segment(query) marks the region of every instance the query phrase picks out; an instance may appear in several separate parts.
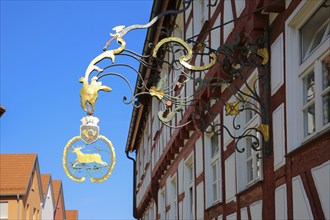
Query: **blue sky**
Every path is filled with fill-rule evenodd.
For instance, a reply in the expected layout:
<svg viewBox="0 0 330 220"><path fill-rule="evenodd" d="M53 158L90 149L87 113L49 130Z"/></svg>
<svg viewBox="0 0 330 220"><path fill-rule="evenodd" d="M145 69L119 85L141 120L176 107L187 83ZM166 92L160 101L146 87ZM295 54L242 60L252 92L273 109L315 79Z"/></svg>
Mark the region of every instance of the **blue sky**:
<svg viewBox="0 0 330 220"><path fill-rule="evenodd" d="M81 87L78 79L83 76L90 61L101 52L104 45L110 38L109 33L113 33L112 28L119 25L143 24L149 22L152 0L92 1L1 1L1 97L0 104L6 108L6 112L0 120L1 126L1 153L38 153L41 173L50 173L53 179L59 179L63 181L66 209L79 209L79 219L132 219L132 162L126 158L125 149L132 108L122 102L122 97L131 95L129 89L121 79L114 77L102 77L102 82L112 88L112 93L100 92L94 115L99 118L100 133L111 140L116 150L117 162L113 172L109 179L101 184L90 183L88 179L83 183L75 183L66 176L62 167L62 155L65 144L70 139L79 134L80 120L85 114L80 105L79 91ZM146 30L136 30L128 33L124 38L128 44L125 48L141 53L145 38ZM135 73L126 69L119 69L118 72L127 77L134 84L137 77ZM124 59L116 58L116 62L127 63L137 68L139 64L129 59ZM109 48L118 46L114 41Z"/></svg>

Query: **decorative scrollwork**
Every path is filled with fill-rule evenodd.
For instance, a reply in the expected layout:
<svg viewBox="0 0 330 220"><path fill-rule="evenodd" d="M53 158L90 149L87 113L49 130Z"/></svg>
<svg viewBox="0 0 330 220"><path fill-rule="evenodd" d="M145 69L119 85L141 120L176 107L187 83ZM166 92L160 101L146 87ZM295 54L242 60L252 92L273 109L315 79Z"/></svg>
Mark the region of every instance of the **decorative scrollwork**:
<svg viewBox="0 0 330 220"><path fill-rule="evenodd" d="M244 139L253 139L251 146L252 150L261 151L263 142L270 141L266 107L268 99L259 95L259 86L270 83L264 79L268 73L269 63L268 40L264 36L252 41L247 38L236 37L232 44L223 44L218 48L208 48L206 42L195 42L191 39L187 42L180 38L170 36L177 24L171 24L166 30L165 37L155 45L149 44L152 54L141 55L126 49L126 43L123 36L131 30L150 27L161 17L170 14L181 13L189 7L191 1L186 1L187 5L181 10L171 10L163 13L144 25L132 25L128 27L120 26L114 28L115 32L105 46L104 52L92 60L87 69L84 77L87 81L93 71L97 71L97 80L107 76L118 76L124 80L132 93L131 98L123 98L125 104L132 104L136 108L140 107L139 97L146 96L157 98L161 105L157 115L160 121L166 126L174 128L179 128L191 123L201 131L219 134L226 132L233 138L238 152L243 152L246 148L240 145ZM147 78L135 68L126 64L114 64L115 56L127 56L139 62L145 69L149 69L151 73ZM117 66L126 67L134 71L138 77L135 91L133 91L132 86L126 77L118 73L111 72L105 73L105 71ZM213 107L215 102L224 107L226 117L231 117L233 123L228 125L221 122L214 122L214 118L222 111L215 111ZM260 119L259 125L252 127L244 128L240 119L243 114L250 114ZM103 68L97 65L100 61L107 58L112 59L112 64ZM115 38L120 45L118 48L113 50L106 49ZM228 91L234 100L228 101L228 96L225 100L221 95L224 91ZM210 77L207 73L209 69L215 70L216 74ZM190 109L191 116L183 119L187 109ZM250 75L255 69L256 73L251 80ZM103 87L99 90L109 91L108 87ZM94 110L93 102L86 100L91 104ZM206 98L200 98L207 93ZM210 61L204 63L205 59Z"/></svg>
<svg viewBox="0 0 330 220"><path fill-rule="evenodd" d="M215 53L211 53L210 55L211 61L210 63L202 66L195 66L188 63L191 60L192 56L192 50L187 43L182 40L181 38L173 37L169 37L161 40L155 47L152 55L154 58L157 57L157 53L160 47L164 45L163 44L170 42L176 42L180 44L186 49L188 55L182 56L179 58L179 62L186 68L190 70L199 71L207 70L208 69L212 67L216 62L217 55Z"/></svg>

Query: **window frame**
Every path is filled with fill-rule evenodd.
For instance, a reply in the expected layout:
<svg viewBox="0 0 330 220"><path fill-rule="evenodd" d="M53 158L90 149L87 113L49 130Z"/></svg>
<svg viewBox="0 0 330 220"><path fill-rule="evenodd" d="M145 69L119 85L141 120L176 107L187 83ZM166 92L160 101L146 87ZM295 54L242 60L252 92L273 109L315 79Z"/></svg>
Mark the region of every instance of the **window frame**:
<svg viewBox="0 0 330 220"><path fill-rule="evenodd" d="M308 60L310 66L300 72L299 77L303 84L302 89L302 93L305 93L305 86L304 81L310 74L314 74L314 97L310 100L305 103L305 99L304 95L302 96L303 102L301 109L300 114L302 114L303 120L303 136L302 143L308 142L310 140L319 133L328 128L330 128L330 122L323 124L323 99L322 101L324 95L330 93L330 85L323 89L322 87L323 83L322 67L323 62L330 54L330 50L323 50L320 48L322 53L316 60L312 61L313 60ZM306 126L305 112L310 106L314 106L315 113L314 116L314 130L312 133L308 133Z"/></svg>
<svg viewBox="0 0 330 220"><path fill-rule="evenodd" d="M330 37L325 40L325 41L315 48L314 52L301 64L301 53L300 30L303 26L315 13L324 2L325 1L302 1L296 8L285 22L285 31L286 35L285 40L285 64L286 79L285 83L286 89L286 126L287 148L287 152L289 153L311 141L328 131L330 127L329 125L319 127L316 124L316 131L305 137L304 134L305 131L303 126L304 121L302 109L303 105L303 83L302 79L308 72L308 68L313 68L316 60L324 60L326 56L330 53L330 49L325 46L330 44ZM320 124L319 119L316 119L316 123ZM318 112L317 108L314 112Z"/></svg>
<svg viewBox="0 0 330 220"><path fill-rule="evenodd" d="M194 198L194 163L193 158L194 160L193 153L191 153L184 162L185 166L186 169L190 169L188 171L189 175L190 173L189 178L185 178L187 184L186 188L188 197L187 206L187 217L191 219L194 219L195 214L194 203L195 203Z"/></svg>
<svg viewBox="0 0 330 220"><path fill-rule="evenodd" d="M9 205L8 201L0 201L0 206L4 205L2 204L7 204L4 206L8 206L6 207L1 207L1 209L7 208L7 216L3 216L3 218L0 214L0 220L8 220L9 218Z"/></svg>
<svg viewBox="0 0 330 220"><path fill-rule="evenodd" d="M154 202L151 202L151 203L148 210L149 215L149 219L155 219L155 216L154 209L155 211L154 206Z"/></svg>
<svg viewBox="0 0 330 220"><path fill-rule="evenodd" d="M330 49L325 47L326 43L330 44L330 35L323 35L320 44L316 45L314 49L311 50L311 48L314 44L315 38L316 33L312 39L304 58L303 59L302 42L300 42L300 46L299 51L301 58L299 68L297 73L302 84L302 102L300 114L302 115L303 123L302 143L307 142L319 133L328 128L330 128L330 122L323 124L323 102L322 97L330 91L330 86L324 89L323 88L323 83L322 66L323 62L330 54ZM305 85L305 79L311 75L313 73L314 81L314 97L306 102L305 98L305 94L307 93ZM314 131L309 134L308 127L308 120L306 117L305 112L312 106L314 106L314 113L313 117L314 121ZM321 1L323 2L316 8L315 12L311 13L301 26L300 25L297 29L300 41L303 37L301 31L305 24L318 14L317 12L325 1ZM326 29L329 31L330 25L329 26L330 17L321 26L318 30L327 25Z"/></svg>
<svg viewBox="0 0 330 220"><path fill-rule="evenodd" d="M222 201L221 198L222 194L221 185L221 169L220 158L221 142L220 135L217 134L211 131L212 127L210 125L206 130L205 136L208 140L209 145L208 148L209 150L205 152L207 156L207 159L205 164L209 169L209 175L208 175L211 179L207 184L212 190L212 194L210 194L208 200L210 199L209 205L214 205ZM216 137L218 146L216 153L214 155L213 148L213 138ZM217 115L213 122L215 124L221 123L220 122L220 115L221 114ZM217 193L217 197L218 198L214 199L214 184L216 184ZM214 179L213 167L216 166L216 178Z"/></svg>
<svg viewBox="0 0 330 220"><path fill-rule="evenodd" d="M256 151L247 146L248 145L247 140L251 140L251 144L253 143L253 139L251 137L247 137L245 140L245 144L246 148L244 152L245 156L245 160L246 172L247 176L246 177L246 185L245 187L247 188L256 182L262 179L263 177L262 173L263 167L262 159L258 154L262 154L262 150L260 151ZM255 129L261 122L260 116L259 118L257 114L255 114L252 118L252 119L248 121L246 125L244 126L245 128L246 129L254 127ZM257 137L259 139L259 143L262 144L262 139L259 133L253 132L253 135ZM251 161L252 165L251 169L248 172L248 169L249 168L248 163L249 161ZM248 173L250 171L252 174L252 178L250 181ZM258 161L260 164L259 168L260 174L259 176L258 174ZM246 119L246 115L244 115L244 120Z"/></svg>
<svg viewBox="0 0 330 220"><path fill-rule="evenodd" d="M217 158L212 164L211 162L212 174L212 200L213 204L220 202L220 196L221 192L220 185L220 171L219 158ZM214 175L213 170L215 166L215 169L216 175L214 178ZM214 185L216 188L216 192L214 192ZM216 198L215 196L216 193Z"/></svg>
<svg viewBox="0 0 330 220"><path fill-rule="evenodd" d="M241 153L235 154L236 156L237 188L238 192L242 191L248 188L255 183L263 179L263 160L257 155L262 154L262 150L256 151L247 146L247 141L250 137L245 137L239 144L245 147L245 151ZM250 128L257 128L261 123L261 117L256 113L251 110L246 110L237 115L238 123L242 128L235 132L237 136L241 135L245 131ZM253 85L258 78L258 71L256 68L246 81L249 86ZM262 145L262 138L260 134L253 130L253 135L259 139L259 144ZM245 108L260 108L257 103L252 103L252 106L245 106ZM240 89L246 93L249 93L245 85L243 85ZM260 93L259 84L257 83L256 91L258 94ZM249 170L248 164L251 160L252 165ZM259 170L260 174L258 177L258 162L260 163ZM249 172L253 173L252 174L252 179L249 179ZM251 101L249 97L243 97L250 102ZM247 111L252 111L249 115ZM253 141L251 137L251 145ZM251 132L246 135L252 134ZM249 150L250 156L248 153Z"/></svg>
<svg viewBox="0 0 330 220"><path fill-rule="evenodd" d="M221 192L220 185L220 146L219 135L213 133L210 138L211 145L210 148L210 164L212 180L212 203L215 204L219 202L220 200L220 190ZM213 139L214 137L218 139L217 140L218 150L213 155ZM213 196L215 195L214 188L214 184L216 187L216 198ZM213 170L215 166L215 172L216 176L214 176L214 172Z"/></svg>
<svg viewBox="0 0 330 220"><path fill-rule="evenodd" d="M253 143L253 139L249 137L245 139L246 150L245 148L245 165L247 169L246 183L247 183L245 187L247 188L254 183L262 179L262 172L261 172L263 168L262 163L262 161L259 155L263 151L256 151L247 146L247 140L251 140L251 144ZM261 118L257 113L252 110L245 110L245 114L242 114L243 120L242 119L243 124L245 121L244 127L243 125L245 131L246 130L250 128L255 128L259 125L261 124ZM247 81L249 85L250 86L254 84L257 79L258 70L256 69L251 75ZM261 107L257 104L259 103L254 103L250 104L253 100L252 98L248 97L247 98L248 102L248 106L244 106L247 108L256 109L254 108L259 108ZM248 171L248 165L247 165L250 160L252 163L252 168L249 170L252 174L252 178L253 179L249 180ZM262 139L259 133L256 133L254 130L253 135L255 136L259 139L259 143L262 144ZM258 167L257 163L260 162L260 174L258 177L257 172L258 174L257 167ZM256 84L256 91L259 95L260 90L259 89L259 84ZM242 90L244 91L245 89L243 86ZM250 155L248 155L248 150L250 153ZM250 114L247 113L250 112Z"/></svg>
<svg viewBox="0 0 330 220"><path fill-rule="evenodd" d="M171 204L171 211L172 209L174 210L170 213L174 213L174 217L173 216L169 216L170 219L176 219L179 217L177 215L178 211L177 198L178 194L177 183L177 176L176 174L172 176L170 180L170 188L172 196L170 206Z"/></svg>
<svg viewBox="0 0 330 220"><path fill-rule="evenodd" d="M330 38L330 35L326 35L324 34L330 31L330 17L327 19L325 21L315 32L315 33L311 39L310 44L304 54L303 49L303 37L302 30L307 23L317 14L317 12L327 0L323 1L320 2L324 2L318 7L317 7L316 11L310 16L306 20L300 27L299 29L299 33L300 47L299 46L300 52L300 63L302 63L306 61L317 49L319 47L323 44L322 42L326 41L326 38ZM317 45L315 45L316 38L317 36L324 27L325 27L325 30L319 44Z"/></svg>
<svg viewBox="0 0 330 220"><path fill-rule="evenodd" d="M165 187L161 189L160 188L161 202L161 206L160 213L159 213L161 217L161 218L166 219L167 219L166 204L166 194Z"/></svg>
<svg viewBox="0 0 330 220"><path fill-rule="evenodd" d="M256 182L262 179L263 175L262 176L263 165L262 160L259 155L262 152L260 151L256 151L252 149L247 147L245 151L250 151L250 154L247 153L249 152L246 152L246 158L245 163L246 161L247 174L246 178L247 176L246 182L247 180L246 188L247 188L252 185ZM248 168L249 168L248 163L251 161L252 168L249 171ZM249 172L253 173L252 174L252 178L250 180L249 177ZM261 141L261 136L260 138L258 134L257 136ZM252 138L248 138L251 139L251 145L252 143ZM260 164L258 167L258 163L260 163ZM260 172L259 176L258 173L258 172Z"/></svg>

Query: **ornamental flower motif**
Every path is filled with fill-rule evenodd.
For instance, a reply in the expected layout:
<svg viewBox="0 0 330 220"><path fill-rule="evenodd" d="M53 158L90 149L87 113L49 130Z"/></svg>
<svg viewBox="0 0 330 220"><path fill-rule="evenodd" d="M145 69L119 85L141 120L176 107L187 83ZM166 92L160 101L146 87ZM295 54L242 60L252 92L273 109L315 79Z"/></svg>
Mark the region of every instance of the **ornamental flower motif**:
<svg viewBox="0 0 330 220"><path fill-rule="evenodd" d="M153 85L150 89L149 93L153 96L156 96L159 100L163 99L164 95L164 91L163 90L159 90L154 86Z"/></svg>
<svg viewBox="0 0 330 220"><path fill-rule="evenodd" d="M263 58L262 65L266 65L268 63L269 59L268 51L267 48L260 48L262 49L258 49L257 54L258 55Z"/></svg>
<svg viewBox="0 0 330 220"><path fill-rule="evenodd" d="M269 141L269 125L265 124L260 124L257 129L263 134L263 137L266 142Z"/></svg>
<svg viewBox="0 0 330 220"><path fill-rule="evenodd" d="M172 103L169 99L166 103L166 105L168 108L172 106Z"/></svg>
<svg viewBox="0 0 330 220"><path fill-rule="evenodd" d="M182 84L181 82L176 82L176 86L179 88L181 88Z"/></svg>
<svg viewBox="0 0 330 220"><path fill-rule="evenodd" d="M226 102L225 104L226 108L225 106L226 115L232 115L230 116L237 115L239 114L239 104L238 106L239 102L237 101L235 102Z"/></svg>

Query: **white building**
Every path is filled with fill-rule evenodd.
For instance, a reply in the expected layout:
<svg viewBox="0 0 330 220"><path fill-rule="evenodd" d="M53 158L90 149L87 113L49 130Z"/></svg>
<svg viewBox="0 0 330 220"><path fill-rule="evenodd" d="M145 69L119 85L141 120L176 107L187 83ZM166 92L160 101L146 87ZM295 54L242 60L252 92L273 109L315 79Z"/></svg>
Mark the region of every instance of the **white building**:
<svg viewBox="0 0 330 220"><path fill-rule="evenodd" d="M54 219L54 210L55 212L54 197L53 192L52 179L50 174L41 174L41 178L43 191L43 198L44 196L41 206L41 219L49 220Z"/></svg>

